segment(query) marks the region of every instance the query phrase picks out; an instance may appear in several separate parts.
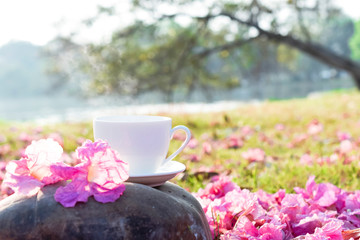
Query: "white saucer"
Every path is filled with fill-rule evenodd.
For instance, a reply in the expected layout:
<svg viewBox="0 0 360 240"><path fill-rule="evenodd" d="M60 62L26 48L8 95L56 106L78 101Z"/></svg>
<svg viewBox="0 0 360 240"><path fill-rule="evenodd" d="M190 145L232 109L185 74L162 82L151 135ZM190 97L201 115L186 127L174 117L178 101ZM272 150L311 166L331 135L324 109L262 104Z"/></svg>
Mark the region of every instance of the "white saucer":
<svg viewBox="0 0 360 240"><path fill-rule="evenodd" d="M126 182L138 183L146 185L153 187L162 185L166 182L185 170L185 165L179 162L175 161L170 161L163 166L157 171L154 173L145 174L128 176L130 177L129 178Z"/></svg>

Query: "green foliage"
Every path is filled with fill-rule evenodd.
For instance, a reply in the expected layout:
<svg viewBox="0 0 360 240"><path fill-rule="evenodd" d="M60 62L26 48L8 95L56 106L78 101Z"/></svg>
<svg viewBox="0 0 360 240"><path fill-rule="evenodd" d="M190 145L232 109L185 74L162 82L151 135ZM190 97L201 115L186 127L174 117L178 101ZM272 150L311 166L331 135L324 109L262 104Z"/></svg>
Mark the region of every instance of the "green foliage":
<svg viewBox="0 0 360 240"><path fill-rule="evenodd" d="M159 91L165 93L168 99L175 90L185 89L189 92L195 88L222 86L232 87L238 84L238 82L233 75L225 75L222 70L215 71L210 66L217 63L210 63L205 59L198 58L194 52L194 48L200 41L204 46L213 45L224 40L222 34L215 35L213 32L205 32L202 37L198 35L198 27L193 25L186 27L180 25L170 19L169 21L165 21L158 25L146 25L140 22L133 26L113 34L111 43L100 45L89 45L88 49L91 59L92 65L85 64L83 70L89 75L93 77L91 88L100 94L107 94L114 93L136 95L148 91ZM222 84L219 84L219 79L222 79ZM222 55L223 58L229 57ZM126 38L120 37L126 35ZM213 39L211 42L207 39Z"/></svg>
<svg viewBox="0 0 360 240"><path fill-rule="evenodd" d="M329 1L323 1L317 8L312 8L308 0L300 5L295 1L288 1L285 5L277 3L271 4L265 1L235 1L231 0L213 1L165 0L132 0L132 10L138 17L131 26L122 27L113 33L111 40L98 44L86 44L86 56L76 60L81 63L80 69L89 83L85 89L92 93L104 95L108 94L131 95L136 96L145 92L162 92L169 102L175 93L182 93L184 101L193 91L201 90L208 96L217 89L231 89L239 86L244 82L275 79L279 83L279 76L287 75L286 80L298 78L309 80L310 75L317 79L324 66L317 64L300 54L305 49L300 47L300 51L291 50L283 45L276 46L270 41L272 34L290 35L297 39L302 39L306 45L309 40L321 42L324 46L347 56L349 52L348 48L343 46L348 40L352 27L347 18ZM119 14L118 10L121 4L108 7L99 7L99 13L84 23L89 26L93 25L100 17ZM280 17L280 8L286 8L285 12L292 13L287 17ZM57 48L55 56L67 53ZM188 9L200 9L198 14ZM55 72L61 72L61 68L54 68ZM173 9L169 14L165 9ZM68 76L74 75L70 69Z"/></svg>
<svg viewBox="0 0 360 240"><path fill-rule="evenodd" d="M356 60L360 60L360 20L355 23L355 28L354 33L352 37L349 42L349 44L351 51L352 55L351 53L352 58Z"/></svg>

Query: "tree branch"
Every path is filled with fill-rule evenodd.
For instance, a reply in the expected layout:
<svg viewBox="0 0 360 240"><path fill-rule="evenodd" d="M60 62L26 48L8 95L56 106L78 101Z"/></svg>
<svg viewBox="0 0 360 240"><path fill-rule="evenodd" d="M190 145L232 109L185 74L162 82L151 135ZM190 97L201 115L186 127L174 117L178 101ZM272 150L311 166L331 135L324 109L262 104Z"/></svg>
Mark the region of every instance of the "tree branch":
<svg viewBox="0 0 360 240"><path fill-rule="evenodd" d="M228 50L240 47L246 44L259 38L259 36L257 36L255 37L246 39L242 39L236 40L232 42L222 45L211 48L206 49L202 51L197 54L196 55L201 58L204 58L216 52L225 51L223 50Z"/></svg>
<svg viewBox="0 0 360 240"><path fill-rule="evenodd" d="M224 12L217 15L225 16L234 21L247 26L256 28L259 32L259 37L261 36L265 37L270 40L277 42L282 43L297 49L304 52L321 61L333 67L345 70L352 74L355 72L360 75L360 64L359 64L344 56L339 55L336 53L326 48L319 44L314 43L309 41L302 41L297 39L290 35L283 35L265 30L255 23L244 21L238 18L231 14Z"/></svg>
<svg viewBox="0 0 360 240"><path fill-rule="evenodd" d="M297 39L290 35L284 35L274 32L269 31L262 28L257 24L255 22L243 20L230 13L226 12L221 12L212 16L211 14L203 17L193 17L194 19L208 21L215 18L222 16L228 17L231 20L239 24L254 28L260 33L256 38L263 37L275 42L285 44L289 46L299 50L307 54L332 67L340 69L346 71L353 76L358 87L360 88L360 64L356 62L345 56L342 56L330 50L319 44L309 41L304 41ZM237 47L241 46L249 41L241 39L225 45L216 47L212 49L204 50L205 51L198 54L205 57L214 52ZM174 17L178 15L185 15L187 14L175 14L167 17Z"/></svg>

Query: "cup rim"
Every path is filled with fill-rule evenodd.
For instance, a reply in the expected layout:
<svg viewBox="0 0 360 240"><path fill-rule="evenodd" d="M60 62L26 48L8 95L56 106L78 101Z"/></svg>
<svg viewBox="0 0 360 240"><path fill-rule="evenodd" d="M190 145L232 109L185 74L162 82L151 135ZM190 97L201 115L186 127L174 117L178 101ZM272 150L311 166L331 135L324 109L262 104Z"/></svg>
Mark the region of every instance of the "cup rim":
<svg viewBox="0 0 360 240"><path fill-rule="evenodd" d="M110 115L108 116L99 116L94 118L94 122L113 123L137 123L156 122L171 121L171 118L163 116L147 115Z"/></svg>

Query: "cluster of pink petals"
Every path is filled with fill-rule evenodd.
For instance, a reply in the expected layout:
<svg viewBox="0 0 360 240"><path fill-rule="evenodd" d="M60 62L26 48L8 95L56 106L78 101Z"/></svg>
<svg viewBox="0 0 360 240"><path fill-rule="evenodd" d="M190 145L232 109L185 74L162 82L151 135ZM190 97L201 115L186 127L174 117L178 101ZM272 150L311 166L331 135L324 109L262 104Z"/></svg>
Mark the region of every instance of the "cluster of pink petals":
<svg viewBox="0 0 360 240"><path fill-rule="evenodd" d="M86 202L90 196L94 196L95 200L104 203L113 202L121 196L125 189L123 182L128 179L128 165L121 160L117 152L111 149L107 143L103 141L92 142L89 140L77 149L78 158L82 161L77 165L73 167L62 164L52 165L51 170L56 174L67 180L71 179L72 181L64 187L59 187L55 194L55 200L59 202L66 207L73 207L78 202Z"/></svg>
<svg viewBox="0 0 360 240"><path fill-rule="evenodd" d="M261 190L257 192L253 193L245 189L241 189L226 176L217 176L213 178L211 183L207 185L205 189L201 189L193 195L198 199L202 206L208 220L214 238L223 240L234 239L305 239L309 240L326 239L343 239L342 232L346 230L352 230L360 227L360 191L351 192L347 192L329 183L324 183L316 184L314 176L309 177L305 189L299 188L294 189L296 193L288 194L282 189L272 195Z"/></svg>
<svg viewBox="0 0 360 240"><path fill-rule="evenodd" d="M125 189L124 181L128 178L128 167L126 163L120 160L118 153L111 149L107 143L101 140L95 142L85 141L82 146L77 148L77 152L80 163L73 167L64 163L63 150L59 143L50 138L32 142L25 150L23 158L8 163L6 167L6 173L2 185L2 192L7 187L11 189L14 193L19 193L29 196L33 196L44 186L64 180L68 180L67 185L59 187L55 194L55 200L59 202L66 207L72 207L78 202L86 202L89 196L93 196L97 201L105 203L115 201L122 194Z"/></svg>

